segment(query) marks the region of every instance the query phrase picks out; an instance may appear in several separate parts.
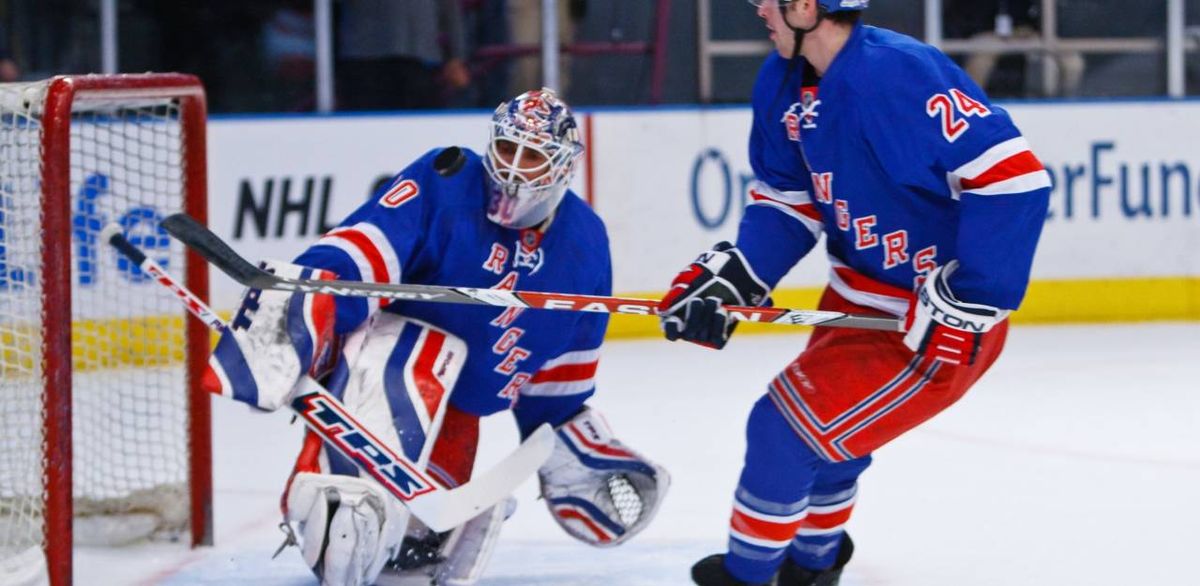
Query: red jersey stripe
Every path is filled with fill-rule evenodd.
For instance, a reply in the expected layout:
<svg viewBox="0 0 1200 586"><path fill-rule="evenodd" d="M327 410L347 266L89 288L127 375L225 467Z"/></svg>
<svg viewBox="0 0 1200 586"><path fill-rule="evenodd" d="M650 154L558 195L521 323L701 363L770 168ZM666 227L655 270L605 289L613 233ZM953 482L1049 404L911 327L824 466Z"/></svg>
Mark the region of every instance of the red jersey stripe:
<svg viewBox="0 0 1200 586"><path fill-rule="evenodd" d="M756 201L770 201L780 205L784 205L802 215L819 222L821 221L821 215L814 205L810 204L789 204L769 197L756 190L750 190L749 192L752 199Z"/></svg>
<svg viewBox="0 0 1200 586"><path fill-rule="evenodd" d="M391 283L391 276L381 253L369 237L359 231L352 229L345 229L329 233L326 237L336 237L348 241L360 250L370 265L372 270L374 281L380 283ZM379 306L382 308L391 302L387 299L379 299Z"/></svg>
<svg viewBox="0 0 1200 586"><path fill-rule="evenodd" d="M593 378L598 366L598 360L593 362L576 364L566 364L536 373L532 379L532 383L559 382L571 382L587 380Z"/></svg>
<svg viewBox="0 0 1200 586"><path fill-rule="evenodd" d="M1038 158L1030 151L1027 150L1016 154L1001 161L976 177L961 179L961 185L963 190L977 189L1016 177L1044 170L1044 167Z"/></svg>

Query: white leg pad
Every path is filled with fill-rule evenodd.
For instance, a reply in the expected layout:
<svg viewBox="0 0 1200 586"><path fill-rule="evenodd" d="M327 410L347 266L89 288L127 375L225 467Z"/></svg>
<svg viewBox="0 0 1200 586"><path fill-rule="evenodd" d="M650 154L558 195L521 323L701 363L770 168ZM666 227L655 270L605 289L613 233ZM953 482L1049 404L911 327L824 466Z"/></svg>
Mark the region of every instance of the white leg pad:
<svg viewBox="0 0 1200 586"><path fill-rule="evenodd" d="M380 487L371 481L347 476L300 473L294 479L288 494L288 521L298 523L301 552L305 561L325 586L356 586L374 583L384 565L399 549L409 518L408 511L395 503Z"/></svg>

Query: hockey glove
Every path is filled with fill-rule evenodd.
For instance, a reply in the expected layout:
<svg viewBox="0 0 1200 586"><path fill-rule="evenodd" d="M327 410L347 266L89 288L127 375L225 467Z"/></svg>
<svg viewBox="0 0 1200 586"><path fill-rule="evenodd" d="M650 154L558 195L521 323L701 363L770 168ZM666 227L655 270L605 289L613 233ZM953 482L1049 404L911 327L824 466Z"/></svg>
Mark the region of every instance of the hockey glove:
<svg viewBox="0 0 1200 586"><path fill-rule="evenodd" d="M690 265L676 276L669 291L658 306L661 326L667 339L672 341L682 339L702 345L719 349L725 346L736 325L721 305L759 306L768 304L768 287L753 271L740 251L728 242L720 242L709 251L704 252Z"/></svg>
<svg viewBox="0 0 1200 586"><path fill-rule="evenodd" d="M223 332L211 356L202 382L205 389L266 410L275 410L288 403L294 385L301 377L328 358L333 342L334 302L330 296L250 289L246 292L229 328ZM278 261L263 261L263 268L282 277L334 279L333 273Z"/></svg>
<svg viewBox="0 0 1200 586"><path fill-rule="evenodd" d="M909 309L906 319L905 345L917 353L951 364L969 365L974 363L984 334L1006 318L1011 311L986 305L962 302L956 299L948 284L949 277L957 269L958 261L952 261L946 265L935 269L918 289Z"/></svg>
<svg viewBox="0 0 1200 586"><path fill-rule="evenodd" d="M612 436L611 430L601 416L591 408L586 408L556 430L557 442L550 459L539 470L541 493L555 521L571 536L595 547L610 547L624 542L645 528L653 518L670 484L670 477L665 469L626 447Z"/></svg>

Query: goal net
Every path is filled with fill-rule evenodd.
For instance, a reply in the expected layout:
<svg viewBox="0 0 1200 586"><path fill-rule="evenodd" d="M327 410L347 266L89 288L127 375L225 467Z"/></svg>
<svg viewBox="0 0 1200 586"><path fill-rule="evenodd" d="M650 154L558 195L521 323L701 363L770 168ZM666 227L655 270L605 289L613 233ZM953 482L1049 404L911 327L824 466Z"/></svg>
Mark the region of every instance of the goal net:
<svg viewBox="0 0 1200 586"><path fill-rule="evenodd" d="M102 227L118 222L129 239L167 269L187 276L188 284L203 297L207 289L206 269L169 238L158 222L168 214L185 211L202 220L205 216L204 96L198 80L175 74L145 75L60 77L37 83L0 84L0 430L0 583L70 583L72 544L117 545L147 539L169 539L197 544L211 542L208 398L194 383L208 351L208 336L202 325L189 322L175 298L97 239Z"/></svg>

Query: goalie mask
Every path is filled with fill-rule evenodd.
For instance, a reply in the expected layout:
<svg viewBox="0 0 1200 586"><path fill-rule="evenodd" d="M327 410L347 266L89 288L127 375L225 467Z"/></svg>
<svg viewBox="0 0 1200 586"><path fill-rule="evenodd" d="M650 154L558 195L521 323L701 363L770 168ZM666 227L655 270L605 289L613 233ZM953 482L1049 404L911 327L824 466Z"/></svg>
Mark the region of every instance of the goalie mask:
<svg viewBox="0 0 1200 586"><path fill-rule="evenodd" d="M504 227L519 229L533 227L549 218L562 199L571 180L583 149L575 119L568 107L551 89L526 92L499 106L494 112L484 165L490 180L490 188L487 215L490 220Z"/></svg>

